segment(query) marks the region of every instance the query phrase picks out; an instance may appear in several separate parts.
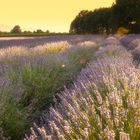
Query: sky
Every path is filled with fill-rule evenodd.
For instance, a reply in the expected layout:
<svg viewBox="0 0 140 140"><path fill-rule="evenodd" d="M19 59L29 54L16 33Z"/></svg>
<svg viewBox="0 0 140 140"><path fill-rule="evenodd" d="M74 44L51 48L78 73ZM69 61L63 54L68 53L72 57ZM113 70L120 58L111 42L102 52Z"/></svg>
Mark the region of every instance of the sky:
<svg viewBox="0 0 140 140"><path fill-rule="evenodd" d="M32 31L37 29L41 29L45 31L48 30L52 32L68 32L69 30L70 24L72 21L81 10L93 10L100 7L107 7L111 6L114 1L115 0L0 0L0 6L1 4L0 11L0 30L3 31L8 31L15 25L20 25L23 31L24 30L30 30Z"/></svg>

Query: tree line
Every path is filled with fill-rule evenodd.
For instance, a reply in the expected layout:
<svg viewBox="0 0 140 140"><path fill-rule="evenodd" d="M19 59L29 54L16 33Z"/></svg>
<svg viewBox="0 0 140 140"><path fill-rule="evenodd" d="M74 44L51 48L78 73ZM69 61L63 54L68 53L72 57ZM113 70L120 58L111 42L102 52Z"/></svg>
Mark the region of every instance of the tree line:
<svg viewBox="0 0 140 140"><path fill-rule="evenodd" d="M34 31L26 30L28 31L22 31L21 27L19 25L15 25L11 30L10 32L4 32L0 31L0 37L6 36L4 37L9 36L41 36L56 35L67 35L68 33L64 32L60 33L62 32L55 33L57 32L51 32L48 30L44 31L40 29L38 29Z"/></svg>
<svg viewBox="0 0 140 140"><path fill-rule="evenodd" d="M48 33L49 34L50 33L48 29L46 32L42 31L44 30L38 29L37 30L32 32L30 31L23 31L22 33L21 27L19 25L15 25L17 26L14 26L12 30L9 32L15 34L27 33Z"/></svg>
<svg viewBox="0 0 140 140"><path fill-rule="evenodd" d="M95 11L82 10L76 17L72 22L70 28L70 33L76 33L81 34L86 33L84 34L97 33L95 34L102 33L110 34L115 33L140 33L140 0L116 0L111 7L105 8L101 8L93 10Z"/></svg>
<svg viewBox="0 0 140 140"><path fill-rule="evenodd" d="M42 34L50 34L50 31L48 30L44 31L40 29L38 29L34 31L28 31L30 30L26 31L22 31L20 26L19 25L15 25L11 30L10 32L4 32L0 31L0 35L2 36L3 35L29 35Z"/></svg>

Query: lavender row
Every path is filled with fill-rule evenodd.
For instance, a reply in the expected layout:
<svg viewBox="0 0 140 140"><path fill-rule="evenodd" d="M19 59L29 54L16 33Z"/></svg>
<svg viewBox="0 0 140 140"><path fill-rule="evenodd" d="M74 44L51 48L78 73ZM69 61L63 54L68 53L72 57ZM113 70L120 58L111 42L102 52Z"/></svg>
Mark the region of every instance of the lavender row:
<svg viewBox="0 0 140 140"><path fill-rule="evenodd" d="M98 140L96 139L105 140L103 139L112 140L135 140L140 139L139 130L140 132L140 112L139 114L140 106L140 69L137 69L133 63L133 59L130 53L125 50L117 39L113 38L109 38L108 40L105 40L105 46L107 47L101 47L99 51L97 51L93 59L86 68L82 70L77 79L72 86L68 89L66 88L62 93L58 95L60 102L54 99L55 103L55 107L51 107L49 113L47 110L40 118L40 123L36 124L35 122L31 130L31 134L26 136L25 140ZM104 46L104 41L102 45Z"/></svg>
<svg viewBox="0 0 140 140"><path fill-rule="evenodd" d="M6 48L12 46L10 47L14 46L31 47L36 47L34 46L42 45L48 43L57 42L64 41L68 41L70 43L77 44L75 43L86 41L99 40L105 38L105 36L101 35L58 35L54 36L40 37L17 37L13 38L13 37L7 39L7 37L5 38L0 39L0 48Z"/></svg>
<svg viewBox="0 0 140 140"><path fill-rule="evenodd" d="M26 47L18 47L18 46L0 49L0 127L2 127L5 135L10 136L12 140L17 140L21 139L24 135L26 131L34 120L38 117L41 111L49 107L52 102L53 98L57 92L62 90L65 86L69 86L73 81L81 69L81 68L86 66L87 62L89 62L92 57L94 52L98 49L98 41L89 41L79 42L74 45L68 43L67 41L51 43L37 46L32 48Z"/></svg>
<svg viewBox="0 0 140 140"><path fill-rule="evenodd" d="M138 64L140 61L140 35L128 35L130 36L126 36L121 39L122 42L126 48L127 50L128 48L129 52L130 50L133 56L134 62L135 60Z"/></svg>

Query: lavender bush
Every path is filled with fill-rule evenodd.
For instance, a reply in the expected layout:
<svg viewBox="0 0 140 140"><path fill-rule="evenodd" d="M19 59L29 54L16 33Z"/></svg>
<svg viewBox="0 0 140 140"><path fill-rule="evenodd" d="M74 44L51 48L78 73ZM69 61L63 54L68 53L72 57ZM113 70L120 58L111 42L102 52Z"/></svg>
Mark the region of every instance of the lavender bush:
<svg viewBox="0 0 140 140"><path fill-rule="evenodd" d="M127 50L128 48L129 52L130 50L133 56L135 62L136 60L136 63L139 63L140 61L140 36L138 35L128 35L130 36L126 36L122 38L122 42L126 48Z"/></svg>
<svg viewBox="0 0 140 140"><path fill-rule="evenodd" d="M26 136L23 140L120 140L136 140L140 139L140 112L139 114L140 106L140 69L135 67L131 54L125 50L117 40L116 41L117 45L113 46L106 40L106 47L102 48L98 51L96 53L92 60L85 69L82 70L77 79L74 83L69 89L65 88L65 89L62 93L58 95L60 101L59 102L54 98L55 106L50 108L49 113L48 111L44 112L40 118L40 123L36 124L35 122L31 130L31 134ZM108 49L110 50L108 55Z"/></svg>
<svg viewBox="0 0 140 140"><path fill-rule="evenodd" d="M0 55L0 99L1 103L0 108L0 127L2 127L6 135L11 136L11 138L15 140L19 140L23 135L30 124L40 113L44 108L49 107L54 95L61 90L66 86L70 84L79 72L86 64L91 58L94 52L98 47L98 43L93 41L90 45L85 42L84 45L80 44L76 45L71 45L67 42L61 42L57 43L45 44L42 46L38 46L33 48L25 47L13 47L2 49L1 48Z"/></svg>
<svg viewBox="0 0 140 140"><path fill-rule="evenodd" d="M10 140L10 138L7 138L3 136L3 131L0 127L0 140Z"/></svg>
<svg viewBox="0 0 140 140"><path fill-rule="evenodd" d="M132 54L134 58L134 60L136 60L139 64L140 62L140 37L139 39L135 39L132 41L132 45L135 46L135 49L132 50Z"/></svg>

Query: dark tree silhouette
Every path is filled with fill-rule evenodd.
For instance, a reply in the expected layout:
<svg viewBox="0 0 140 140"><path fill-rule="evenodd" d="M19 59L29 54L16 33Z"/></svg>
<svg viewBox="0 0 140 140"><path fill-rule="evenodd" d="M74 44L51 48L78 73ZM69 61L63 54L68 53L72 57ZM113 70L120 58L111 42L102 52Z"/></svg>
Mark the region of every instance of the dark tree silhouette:
<svg viewBox="0 0 140 140"><path fill-rule="evenodd" d="M116 18L117 23L117 27L122 26L129 29L130 31L130 33L139 33L140 31L140 0L116 0L116 4L114 5L114 9L113 14Z"/></svg>
<svg viewBox="0 0 140 140"><path fill-rule="evenodd" d="M44 33L41 29L37 29L36 33Z"/></svg>
<svg viewBox="0 0 140 140"><path fill-rule="evenodd" d="M116 33L119 29L119 33L122 29L125 31L129 30L129 33L140 33L140 0L116 0L116 3L112 3L114 4L109 8L104 8L96 9L93 11L88 11L84 10L80 12L72 22L70 28L70 33L76 33L80 34L87 33Z"/></svg>
<svg viewBox="0 0 140 140"><path fill-rule="evenodd" d="M18 34L22 33L21 29L19 25L18 25L14 26L14 27L11 31L11 33Z"/></svg>

